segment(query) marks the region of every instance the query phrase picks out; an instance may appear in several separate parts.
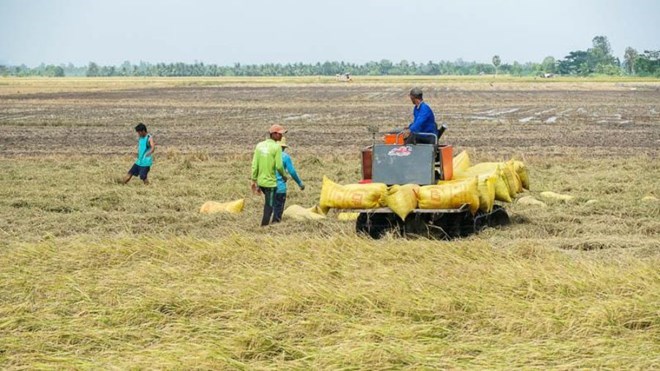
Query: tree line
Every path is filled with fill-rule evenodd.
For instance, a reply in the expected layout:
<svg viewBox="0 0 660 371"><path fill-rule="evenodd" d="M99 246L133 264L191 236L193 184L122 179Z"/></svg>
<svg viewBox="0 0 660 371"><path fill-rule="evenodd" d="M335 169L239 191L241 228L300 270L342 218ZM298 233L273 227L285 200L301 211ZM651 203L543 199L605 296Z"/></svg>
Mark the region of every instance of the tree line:
<svg viewBox="0 0 660 371"><path fill-rule="evenodd" d="M118 66L108 65L100 65L91 61L87 66L61 65L42 65L32 68L25 66L8 66L0 65L0 76L48 76L52 77L75 76L95 77L100 76L226 76L328 76L347 73L354 75L374 76L393 75L458 75L507 74L515 76L545 76L557 74L579 76L588 76L596 74L607 75L660 76L660 50L646 50L640 52L631 47L626 48L622 61L613 55L609 41L606 36L597 36L592 39L592 47L585 50L572 51L560 61L549 55L539 63L532 62L522 63L502 63L499 54L493 57L491 63L467 62L462 60L419 63L403 60L397 63L386 59L359 64L336 61L312 64L306 63L289 63L243 64L237 63L232 66L223 66L199 62L191 63L153 63L141 62L135 65L128 61Z"/></svg>

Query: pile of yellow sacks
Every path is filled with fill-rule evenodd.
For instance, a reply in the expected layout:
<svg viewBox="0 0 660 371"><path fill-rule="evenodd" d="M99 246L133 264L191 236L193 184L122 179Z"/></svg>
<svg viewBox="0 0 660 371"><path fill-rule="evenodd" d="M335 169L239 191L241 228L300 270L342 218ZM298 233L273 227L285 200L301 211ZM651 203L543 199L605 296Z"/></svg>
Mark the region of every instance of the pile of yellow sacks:
<svg viewBox="0 0 660 371"><path fill-rule="evenodd" d="M388 186L380 183L340 185L324 177L319 205L321 208L352 209L368 209L386 206L403 219L416 208L425 209L452 209L467 204L473 214L480 210L486 212L491 212L495 200L509 202L524 189L529 189L529 178L527 169L521 161L512 160L504 162L495 162L481 163L471 166L469 155L465 151L453 158L454 178L448 181L441 181L436 185L421 186L412 184Z"/></svg>

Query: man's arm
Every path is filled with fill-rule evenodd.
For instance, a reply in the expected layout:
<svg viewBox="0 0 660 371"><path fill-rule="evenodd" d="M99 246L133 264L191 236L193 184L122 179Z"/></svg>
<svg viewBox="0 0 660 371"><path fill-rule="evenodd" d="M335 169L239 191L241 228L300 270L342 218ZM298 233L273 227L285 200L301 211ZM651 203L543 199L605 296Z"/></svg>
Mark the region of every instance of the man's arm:
<svg viewBox="0 0 660 371"><path fill-rule="evenodd" d="M256 147L253 156L251 171L251 179L253 183L257 181L258 175L259 166L258 165L258 159L257 150Z"/></svg>
<svg viewBox="0 0 660 371"><path fill-rule="evenodd" d="M279 172L285 182L287 181L287 178L282 159L282 150L278 143L278 148L276 152L275 159L275 167L277 172Z"/></svg>
<svg viewBox="0 0 660 371"><path fill-rule="evenodd" d="M290 159L290 156L283 161L284 162L284 166L287 171L290 175L296 182L301 189L305 188L303 183L301 179L299 177L296 171L291 158Z"/></svg>
<svg viewBox="0 0 660 371"><path fill-rule="evenodd" d="M145 153L145 157L148 157L152 155L155 149L155 143L153 139L153 136L150 135L148 139L148 141L150 149Z"/></svg>
<svg viewBox="0 0 660 371"><path fill-rule="evenodd" d="M431 114L431 109L426 106L421 106L423 107L417 115L414 120L410 125L409 128L411 132L415 133L419 132L422 128L423 123L429 118Z"/></svg>

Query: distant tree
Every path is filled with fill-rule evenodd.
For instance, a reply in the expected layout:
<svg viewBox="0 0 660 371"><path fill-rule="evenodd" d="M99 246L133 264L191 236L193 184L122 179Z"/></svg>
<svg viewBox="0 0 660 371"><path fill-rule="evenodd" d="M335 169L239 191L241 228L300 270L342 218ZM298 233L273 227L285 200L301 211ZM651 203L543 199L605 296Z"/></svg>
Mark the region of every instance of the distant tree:
<svg viewBox="0 0 660 371"><path fill-rule="evenodd" d="M635 49L631 47L627 47L625 50L624 55L624 63L627 74L628 73L634 76L635 72L635 63L637 58L639 54L638 53Z"/></svg>
<svg viewBox="0 0 660 371"><path fill-rule="evenodd" d="M567 75L580 75L585 76L593 72L593 69L590 68L589 61L589 54L587 51L579 50L570 52L563 60L558 63L558 69L559 73Z"/></svg>
<svg viewBox="0 0 660 371"><path fill-rule="evenodd" d="M520 76L523 74L523 68L521 64L519 62L515 61L514 61L511 67L511 72L513 75Z"/></svg>
<svg viewBox="0 0 660 371"><path fill-rule="evenodd" d="M541 65L544 72L547 73L556 73L556 62L555 58L551 56L546 56L548 57L545 57Z"/></svg>
<svg viewBox="0 0 660 371"><path fill-rule="evenodd" d="M122 76L134 76L134 68L129 61L124 61L121 66L119 74Z"/></svg>
<svg viewBox="0 0 660 371"><path fill-rule="evenodd" d="M411 67L408 61L406 60L401 60L398 65L397 67L398 67L399 74L404 75L409 75Z"/></svg>
<svg viewBox="0 0 660 371"><path fill-rule="evenodd" d="M99 76L100 71L99 70L99 66L94 62L90 62L88 65L86 73L87 78L88 77L92 77Z"/></svg>
<svg viewBox="0 0 660 371"><path fill-rule="evenodd" d="M65 75L64 68L61 66L55 66L53 69L53 76L56 77L64 77Z"/></svg>
<svg viewBox="0 0 660 371"><path fill-rule="evenodd" d="M500 56L498 55L494 55L492 59L492 63L495 68L495 73L497 76L499 65L500 67L501 61Z"/></svg>
<svg viewBox="0 0 660 371"><path fill-rule="evenodd" d="M645 76L653 76L660 77L660 50L646 50L636 58L635 66L637 74Z"/></svg>
<svg viewBox="0 0 660 371"><path fill-rule="evenodd" d="M589 69L599 73L613 74L612 72L616 70L612 67L619 67L616 59L612 54L610 44L606 36L597 36L592 39L593 48L588 49L589 57L588 61Z"/></svg>
<svg viewBox="0 0 660 371"><path fill-rule="evenodd" d="M393 64L390 60L386 59L382 59L380 63L380 74L383 75L388 75L390 74L390 70L393 68Z"/></svg>

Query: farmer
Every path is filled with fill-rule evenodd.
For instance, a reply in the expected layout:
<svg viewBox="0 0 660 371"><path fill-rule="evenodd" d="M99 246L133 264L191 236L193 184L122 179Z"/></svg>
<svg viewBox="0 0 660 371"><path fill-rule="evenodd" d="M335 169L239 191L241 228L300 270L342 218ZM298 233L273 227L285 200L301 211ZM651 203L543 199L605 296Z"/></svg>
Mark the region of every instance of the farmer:
<svg viewBox="0 0 660 371"><path fill-rule="evenodd" d="M134 164L128 172L123 181L125 185L130 181L133 176L139 176L146 186L149 184L147 177L153 162L152 155L155 149L155 144L152 135L148 134L146 126L142 123L140 123L134 128L138 135L137 158Z"/></svg>
<svg viewBox="0 0 660 371"><path fill-rule="evenodd" d="M277 175L277 189L275 195L274 213L273 218L273 223L280 222L283 214L286 197L287 188L286 181L278 172ZM282 158L283 166L286 171L296 182L301 190L305 190L305 186L299 177L293 165L292 160L289 154L285 152L287 147L286 141L283 136L279 143L282 148Z"/></svg>
<svg viewBox="0 0 660 371"><path fill-rule="evenodd" d="M430 134L437 135L438 130L434 115L431 109L423 100L423 91L419 88L416 87L410 90L409 96L415 107L413 109L413 115L414 119L403 132L406 139L406 144L415 143L421 143L434 144L435 138Z"/></svg>
<svg viewBox="0 0 660 371"><path fill-rule="evenodd" d="M286 131L281 125L275 124L269 128L269 139L258 143L254 152L252 164L251 184L252 190L255 194L264 193L265 201L261 226L265 226L270 224L274 206L277 183L276 173L278 171L285 183L287 179L282 160L282 148L278 143Z"/></svg>

